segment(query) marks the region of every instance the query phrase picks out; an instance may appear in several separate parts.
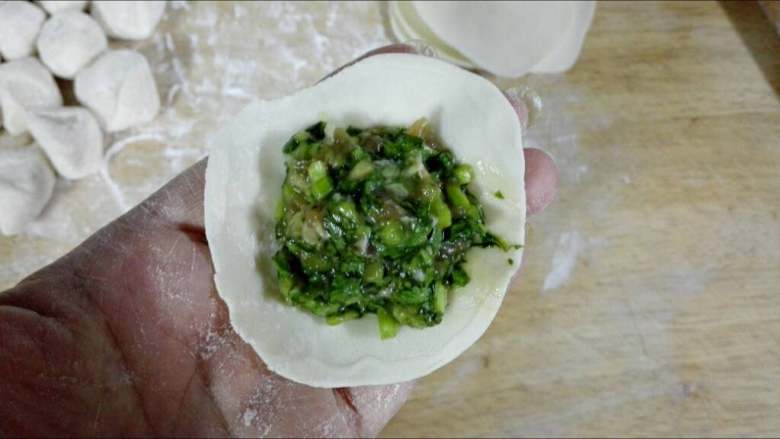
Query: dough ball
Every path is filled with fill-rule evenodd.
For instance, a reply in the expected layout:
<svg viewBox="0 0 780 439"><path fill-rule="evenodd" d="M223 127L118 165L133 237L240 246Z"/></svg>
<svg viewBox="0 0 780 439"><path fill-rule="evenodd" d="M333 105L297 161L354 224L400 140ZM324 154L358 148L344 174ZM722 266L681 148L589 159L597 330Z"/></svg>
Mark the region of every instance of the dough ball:
<svg viewBox="0 0 780 439"><path fill-rule="evenodd" d="M25 225L36 218L41 212L51 196L55 181L55 175L47 161L39 149L31 145L20 148L0 148L0 207L0 235L11 235L19 233Z"/></svg>
<svg viewBox="0 0 780 439"><path fill-rule="evenodd" d="M43 0L38 2L48 13L52 15L61 11L68 10L76 10L80 11L84 9L88 1L82 0L53 0L45 1Z"/></svg>
<svg viewBox="0 0 780 439"><path fill-rule="evenodd" d="M166 1L93 1L91 8L92 14L103 26L109 36L120 39L137 40L145 39L151 36L162 17L166 6Z"/></svg>
<svg viewBox="0 0 780 439"><path fill-rule="evenodd" d="M41 59L54 75L67 79L72 79L79 70L87 64L101 52L107 49L107 39L102 29L95 20L83 12L67 10L54 15L45 22L38 37L37 48Z"/></svg>
<svg viewBox="0 0 780 439"><path fill-rule="evenodd" d="M8 132L15 135L27 131L26 116L26 111L32 108L61 106L63 101L59 90L51 74L37 58L24 58L0 65L0 101L3 111L3 125Z"/></svg>
<svg viewBox="0 0 780 439"><path fill-rule="evenodd" d="M161 107L157 88L148 63L141 54L133 50L110 50L100 56L90 65L80 71L75 78L75 92L77 99L95 113L105 129L110 132L118 131L153 120Z"/></svg>
<svg viewBox="0 0 780 439"><path fill-rule="evenodd" d="M22 1L2 1L0 5L0 54L7 60L12 60L30 56L33 52L36 38L46 15L39 7L31 3Z"/></svg>
<svg viewBox="0 0 780 439"><path fill-rule="evenodd" d="M7 132L0 132L0 150L10 148L17 148L29 145L34 142L29 133L25 133L17 135L12 135Z"/></svg>
<svg viewBox="0 0 780 439"><path fill-rule="evenodd" d="M89 110L79 107L59 107L59 108L31 110L28 114L27 121L32 136L46 153L59 174L70 179L78 179L98 171L103 154L103 136L98 123L96 119Z"/></svg>

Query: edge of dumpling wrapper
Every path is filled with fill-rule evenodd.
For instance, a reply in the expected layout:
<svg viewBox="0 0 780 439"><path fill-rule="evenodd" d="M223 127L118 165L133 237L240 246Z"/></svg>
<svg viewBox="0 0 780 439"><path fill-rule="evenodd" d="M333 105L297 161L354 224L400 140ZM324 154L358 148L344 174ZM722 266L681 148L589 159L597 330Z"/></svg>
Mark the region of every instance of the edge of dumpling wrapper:
<svg viewBox="0 0 780 439"><path fill-rule="evenodd" d="M239 335L251 345L271 370L294 381L317 387L338 387L387 384L420 378L453 360L483 334L496 314L511 279L521 262L522 248L506 252L495 249L471 249L465 266L472 279L468 285L453 292L442 324L421 330L403 327L393 340L380 340L375 315L329 327L324 320L282 302L276 290L270 259L277 246L273 239L273 214L285 173L282 145L296 132L322 119L339 126L409 125L419 117L427 117L435 131L462 162L473 164L476 176L470 188L484 203L487 227L513 244L524 244L525 215L524 165L520 124L514 110L502 93L490 81L442 61L412 54L383 54L364 59L318 84L281 99L252 102L212 139L206 176L205 201L205 226L215 270L215 284L230 313L231 323ZM498 189L506 196L502 201L492 196Z"/></svg>

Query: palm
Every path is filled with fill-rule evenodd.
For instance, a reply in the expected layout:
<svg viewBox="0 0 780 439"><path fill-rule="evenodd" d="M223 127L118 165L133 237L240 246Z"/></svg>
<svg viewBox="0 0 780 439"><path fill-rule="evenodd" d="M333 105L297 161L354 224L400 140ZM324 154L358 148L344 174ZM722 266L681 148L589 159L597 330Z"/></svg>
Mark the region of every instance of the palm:
<svg viewBox="0 0 780 439"><path fill-rule="evenodd" d="M18 426L39 434L42 427L50 427L50 432L75 431L85 434L226 435L351 435L376 433L402 403L409 385L334 390L309 388L286 380L268 371L253 350L233 332L224 303L217 296L212 279L213 271L203 233L202 206L204 161L184 173L136 208L96 234L75 251L2 297L1 304L19 308L1 307L1 325L37 327L40 323L35 315L19 313L20 307L51 318L48 330L36 335L38 346L46 346L46 353L33 346L13 346L13 339L4 350L18 358L27 358L25 367L7 371L41 393L37 406L42 416L40 423L27 420ZM0 404L0 418L13 401L14 397ZM14 392L0 383L0 393ZM38 359L31 369L28 361L31 356ZM0 360L0 368L10 364Z"/></svg>

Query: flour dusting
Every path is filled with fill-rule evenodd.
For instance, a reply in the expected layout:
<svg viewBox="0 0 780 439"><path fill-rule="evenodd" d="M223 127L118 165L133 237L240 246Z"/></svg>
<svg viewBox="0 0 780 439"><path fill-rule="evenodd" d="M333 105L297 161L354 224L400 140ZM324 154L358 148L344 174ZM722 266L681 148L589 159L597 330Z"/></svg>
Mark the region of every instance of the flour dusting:
<svg viewBox="0 0 780 439"><path fill-rule="evenodd" d="M569 279L576 264L578 255L582 248L583 240L579 233L575 231L570 231L562 234L559 240L559 244L553 256L551 263L552 268L545 278L543 286L543 291L547 291L556 289L560 287Z"/></svg>

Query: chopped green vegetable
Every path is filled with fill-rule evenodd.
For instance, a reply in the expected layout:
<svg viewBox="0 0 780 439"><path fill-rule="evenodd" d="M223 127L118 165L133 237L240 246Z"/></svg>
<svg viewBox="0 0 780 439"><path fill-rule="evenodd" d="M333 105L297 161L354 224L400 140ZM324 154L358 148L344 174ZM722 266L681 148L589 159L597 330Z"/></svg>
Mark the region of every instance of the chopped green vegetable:
<svg viewBox="0 0 780 439"><path fill-rule="evenodd" d="M471 182L473 175L470 165L462 165L457 166L454 170L454 176L458 183L462 185L465 185Z"/></svg>
<svg viewBox="0 0 780 439"><path fill-rule="evenodd" d="M276 237L281 247L274 257L281 296L289 303L325 318L327 323L334 325L372 313L378 316L379 332L382 339L394 337L402 324L419 329L441 323L452 290L468 284L470 278L462 266L471 247L497 247L506 251L510 248L506 242L486 229L481 205L467 187L475 179L472 167L461 163L432 136L426 120L421 119L409 128L378 127L366 129L352 127L328 130L322 121L294 135L284 146L287 171L280 202L276 209Z"/></svg>
<svg viewBox="0 0 780 439"><path fill-rule="evenodd" d="M395 337L399 329L400 325L398 321L392 316L383 308L379 308L377 311L379 328L380 336L381 339L387 339Z"/></svg>
<svg viewBox="0 0 780 439"><path fill-rule="evenodd" d="M499 199L503 199L505 198L503 193L499 190L494 193L494 196Z"/></svg>

